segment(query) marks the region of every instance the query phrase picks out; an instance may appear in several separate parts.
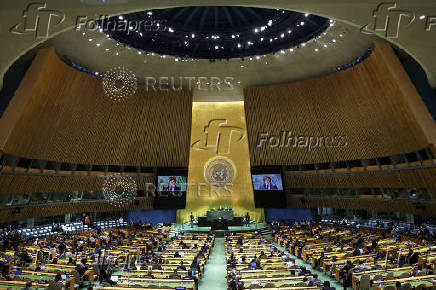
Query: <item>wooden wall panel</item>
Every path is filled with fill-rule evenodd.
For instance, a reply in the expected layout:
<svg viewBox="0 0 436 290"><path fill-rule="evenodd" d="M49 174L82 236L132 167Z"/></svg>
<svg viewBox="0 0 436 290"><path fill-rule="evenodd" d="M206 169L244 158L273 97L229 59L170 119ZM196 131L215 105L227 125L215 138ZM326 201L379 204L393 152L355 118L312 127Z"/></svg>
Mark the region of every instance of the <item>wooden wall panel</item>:
<svg viewBox="0 0 436 290"><path fill-rule="evenodd" d="M0 194L26 193L49 192L59 192L82 191L101 191L103 186L104 178L80 176L74 177L64 177L44 176L14 175L0 174ZM155 183L154 177L133 177L137 184L139 190L146 189L146 183Z"/></svg>
<svg viewBox="0 0 436 290"><path fill-rule="evenodd" d="M36 217L55 216L71 213L73 214L87 212L99 212L120 211L142 209L153 209L153 198L139 198L137 204L131 204L124 207L117 207L105 202L85 202L65 204L57 204L33 206L29 206L18 209L17 208L5 209L0 210L0 222L8 222Z"/></svg>
<svg viewBox="0 0 436 290"><path fill-rule="evenodd" d="M399 171L383 172L374 171L368 172L359 172L348 174L338 174L303 176L294 175L285 177L285 183L287 188L364 188L436 188L436 168L424 168L422 169L398 170Z"/></svg>
<svg viewBox="0 0 436 290"><path fill-rule="evenodd" d="M403 200L376 200L356 199L318 198L292 197L288 196L287 205L290 207L319 208L335 208L346 209L367 210L371 210L379 212L400 212L424 216L429 216L436 217L436 204L432 203L418 202L411 202Z"/></svg>
<svg viewBox="0 0 436 290"><path fill-rule="evenodd" d="M402 83L406 82L413 87L405 72L400 80L388 63L396 60L392 48L383 44L376 44L373 54L362 63L345 71L334 73L325 77L296 83L247 88L244 92L246 116L250 150L251 164L255 166L276 165L309 164L336 161L380 157L419 150L428 146L432 138L421 129L428 126L416 118L416 110L411 110L412 103L421 104L421 114L429 114L416 91L405 90ZM291 131L293 136L345 136L348 144L346 147L334 148L320 147L310 150L303 148L259 146L260 133L266 132L277 137L281 131ZM388 60L386 50L390 50Z"/></svg>
<svg viewBox="0 0 436 290"><path fill-rule="evenodd" d="M26 99L23 110L17 111L20 116L3 149L4 152L22 157L73 163L108 165L128 165L188 167L191 120L192 91L161 91L147 90L139 84L136 93L125 101L113 101L104 94L101 79L86 73L80 72L61 61L52 49L40 51L33 63L40 65L42 59L45 63L32 87L30 96L15 95L14 99ZM31 67L23 82L29 85L26 78L34 78ZM17 95L24 90L17 89ZM10 116L12 112L4 114Z"/></svg>

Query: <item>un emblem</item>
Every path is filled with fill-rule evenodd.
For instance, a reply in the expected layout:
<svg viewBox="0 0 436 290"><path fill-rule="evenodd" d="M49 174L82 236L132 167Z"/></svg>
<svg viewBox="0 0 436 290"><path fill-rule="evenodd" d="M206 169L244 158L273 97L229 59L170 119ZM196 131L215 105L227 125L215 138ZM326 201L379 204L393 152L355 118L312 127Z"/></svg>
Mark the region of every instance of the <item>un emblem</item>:
<svg viewBox="0 0 436 290"><path fill-rule="evenodd" d="M221 157L217 157L212 159L207 162L204 168L204 177L206 181L212 185L221 187L232 184L236 174L235 166L231 160L226 158Z"/></svg>

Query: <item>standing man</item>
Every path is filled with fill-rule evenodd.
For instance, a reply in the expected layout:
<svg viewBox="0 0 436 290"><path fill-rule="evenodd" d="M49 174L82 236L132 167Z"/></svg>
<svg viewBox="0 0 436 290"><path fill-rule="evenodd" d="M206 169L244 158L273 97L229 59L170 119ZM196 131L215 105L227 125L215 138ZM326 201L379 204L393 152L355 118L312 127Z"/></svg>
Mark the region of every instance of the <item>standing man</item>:
<svg viewBox="0 0 436 290"><path fill-rule="evenodd" d="M192 211L190 215L190 220L191 228L193 228L194 222L194 217Z"/></svg>

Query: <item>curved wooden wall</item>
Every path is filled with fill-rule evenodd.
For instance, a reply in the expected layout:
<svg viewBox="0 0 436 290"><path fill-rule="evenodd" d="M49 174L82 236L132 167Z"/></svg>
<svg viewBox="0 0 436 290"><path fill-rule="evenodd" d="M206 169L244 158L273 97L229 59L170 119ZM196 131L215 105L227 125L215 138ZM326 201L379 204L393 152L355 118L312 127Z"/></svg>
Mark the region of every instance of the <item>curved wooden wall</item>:
<svg viewBox="0 0 436 290"><path fill-rule="evenodd" d="M345 174L318 175L304 176L293 175L285 177L285 183L287 188L333 188L337 187L350 188L436 188L436 168L423 168L421 169L416 169L392 171L382 171L356 172Z"/></svg>
<svg viewBox="0 0 436 290"><path fill-rule="evenodd" d="M287 205L290 207L324 208L337 208L346 209L367 210L371 210L379 212L400 212L424 216L429 216L436 217L436 205L433 203L419 202L412 202L405 200L388 200L366 199L322 198L317 198L313 197L309 198L305 197L293 197L288 194L287 201Z"/></svg>
<svg viewBox="0 0 436 290"><path fill-rule="evenodd" d="M81 202L66 204L56 204L40 205L28 206L20 208L0 209L0 222L9 222L29 218L61 215L71 213L96 212L122 211L140 209L153 209L153 200L150 196L149 198L137 198L138 203L133 203L124 207L117 207L105 202Z"/></svg>
<svg viewBox="0 0 436 290"><path fill-rule="evenodd" d="M432 144L436 133L435 124L425 106L389 45L377 42L371 56L359 65L342 72L337 72L325 77L296 83L247 88L244 92L246 117L252 166L307 164L380 157L418 150ZM320 147L310 150L303 148L258 146L262 131L278 137L281 131L291 131L293 136L346 136L347 147L335 148Z"/></svg>
<svg viewBox="0 0 436 290"><path fill-rule="evenodd" d="M49 192L61 192L84 191L101 191L105 179L100 177L89 177L85 176L67 177L45 176L14 175L13 175L1 174L0 177L0 194L28 193ZM136 177L132 175L137 184L138 190L143 190L147 188L146 183L155 183L155 180L153 176L141 177Z"/></svg>
<svg viewBox="0 0 436 290"><path fill-rule="evenodd" d="M89 74L78 71L62 62L56 55L53 49L46 49L39 52L16 93L0 122L4 128L0 130L2 148L4 152L22 157L63 162L105 165L188 167L192 104L192 91L159 91L147 90L139 85L136 93L125 101L114 101L104 95L102 84L102 80Z"/></svg>

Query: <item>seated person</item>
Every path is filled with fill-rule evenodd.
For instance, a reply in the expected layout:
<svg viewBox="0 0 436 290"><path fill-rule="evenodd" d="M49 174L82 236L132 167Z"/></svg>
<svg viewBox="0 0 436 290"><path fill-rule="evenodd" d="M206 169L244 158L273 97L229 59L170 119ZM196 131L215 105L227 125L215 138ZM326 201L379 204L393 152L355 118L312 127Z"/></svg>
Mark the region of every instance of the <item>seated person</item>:
<svg viewBox="0 0 436 290"><path fill-rule="evenodd" d="M320 289L325 290L336 290L336 288L334 287L330 287L330 282L328 281L324 281L323 283L323 287Z"/></svg>
<svg viewBox="0 0 436 290"><path fill-rule="evenodd" d="M181 279L181 277L178 273L177 269L175 269L174 272L169 275L169 278L172 279Z"/></svg>
<svg viewBox="0 0 436 290"><path fill-rule="evenodd" d="M314 283L318 282L322 282L320 281L322 280L318 279L318 275L317 274L313 274L313 278L309 278L308 281L308 286L310 287L314 285Z"/></svg>
<svg viewBox="0 0 436 290"><path fill-rule="evenodd" d="M155 278L153 274L152 273L153 268L150 266L149 265L148 270L146 275L144 275L144 278L154 279Z"/></svg>
<svg viewBox="0 0 436 290"><path fill-rule="evenodd" d="M186 266L185 268L183 261L181 261L177 268L177 270L186 270Z"/></svg>

